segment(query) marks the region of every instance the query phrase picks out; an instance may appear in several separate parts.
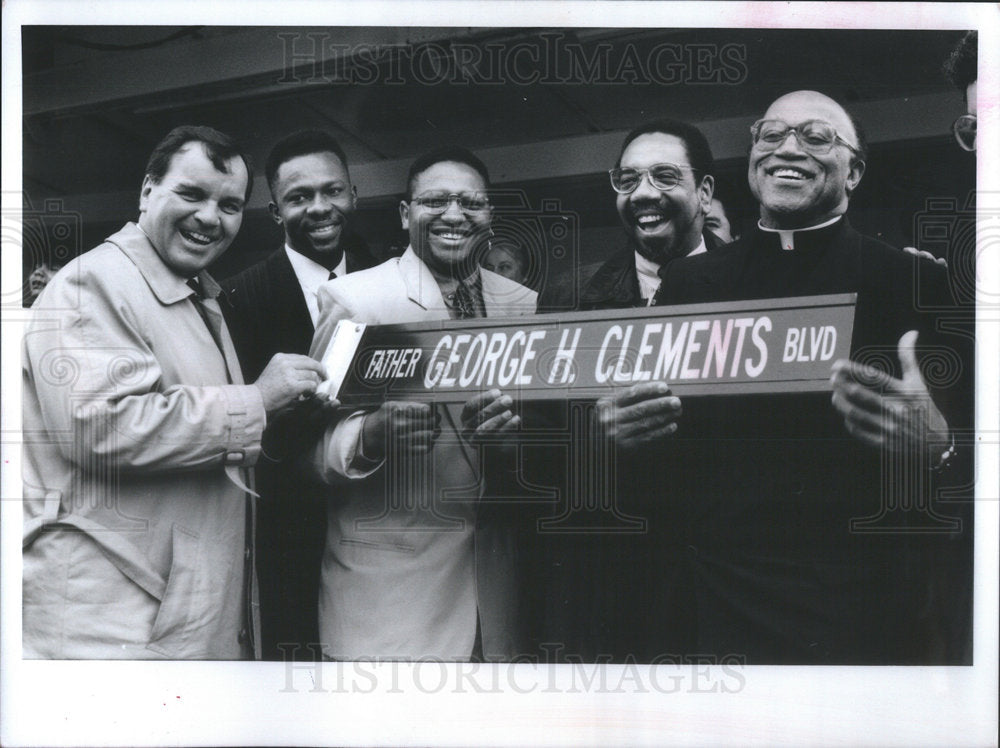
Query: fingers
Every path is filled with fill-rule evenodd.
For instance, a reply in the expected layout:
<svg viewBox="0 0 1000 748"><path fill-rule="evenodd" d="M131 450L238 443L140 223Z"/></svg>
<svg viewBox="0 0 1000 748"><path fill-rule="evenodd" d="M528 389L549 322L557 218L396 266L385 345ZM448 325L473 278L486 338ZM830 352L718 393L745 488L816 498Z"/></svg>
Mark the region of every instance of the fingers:
<svg viewBox="0 0 1000 748"><path fill-rule="evenodd" d="M903 381L922 389L926 389L916 358L915 350L918 334L917 330L910 330L903 334L898 343L898 353L902 368Z"/></svg>
<svg viewBox="0 0 1000 748"><path fill-rule="evenodd" d="M664 382L658 381L656 382L645 382L637 384L616 392L612 397L600 399L603 400L608 399L620 407L627 406L647 400L662 397L670 394L670 387Z"/></svg>
<svg viewBox="0 0 1000 748"><path fill-rule="evenodd" d="M489 404L494 403L502 397L501 391L497 389L492 389L479 394L471 398L464 404L461 415L463 422L472 417Z"/></svg>
<svg viewBox="0 0 1000 748"><path fill-rule="evenodd" d="M501 420L506 421L513 417L513 399L498 390L494 389L470 399L463 408L461 417L463 428L466 432L478 430L484 427L491 430L490 424L496 426L502 422L497 417L505 417Z"/></svg>
<svg viewBox="0 0 1000 748"><path fill-rule="evenodd" d="M667 396L646 400L624 407L616 406L613 402L598 401L598 417L601 424L607 426L616 425L621 427L631 424L640 425L647 421L650 427L656 427L679 418L682 413L682 405L680 399L675 396Z"/></svg>
<svg viewBox="0 0 1000 748"><path fill-rule="evenodd" d="M422 454L430 451L433 447L434 442L440 434L440 417L432 407L426 403L390 401L382 405L387 411L387 426L389 437L405 451Z"/></svg>
<svg viewBox="0 0 1000 748"><path fill-rule="evenodd" d="M641 426L635 425L622 429L616 438L617 444L626 448L650 443L667 437L675 433L678 429L678 423L673 421L655 426L647 424Z"/></svg>

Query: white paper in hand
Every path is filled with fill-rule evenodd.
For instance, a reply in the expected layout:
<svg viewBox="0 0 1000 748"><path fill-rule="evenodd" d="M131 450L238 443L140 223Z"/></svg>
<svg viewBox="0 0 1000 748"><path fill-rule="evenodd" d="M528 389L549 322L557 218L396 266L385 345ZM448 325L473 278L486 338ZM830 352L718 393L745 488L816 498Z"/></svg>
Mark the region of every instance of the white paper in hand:
<svg viewBox="0 0 1000 748"><path fill-rule="evenodd" d="M317 388L317 393L336 398L346 376L365 329L367 325L349 320L340 320L337 325L327 348L322 357L321 362L325 369L327 377Z"/></svg>

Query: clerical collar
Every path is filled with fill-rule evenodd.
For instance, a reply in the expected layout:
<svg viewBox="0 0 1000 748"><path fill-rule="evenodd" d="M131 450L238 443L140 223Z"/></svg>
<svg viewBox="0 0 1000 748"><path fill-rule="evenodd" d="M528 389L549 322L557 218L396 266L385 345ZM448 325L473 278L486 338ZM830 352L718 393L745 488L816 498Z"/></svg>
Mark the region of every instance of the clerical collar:
<svg viewBox="0 0 1000 748"><path fill-rule="evenodd" d="M635 264L640 287L640 295L645 301L652 299L660 285L661 279L659 272L661 265L647 258L636 251L635 256ZM686 256L692 256L707 252L707 248L703 235L697 247Z"/></svg>
<svg viewBox="0 0 1000 748"><path fill-rule="evenodd" d="M839 215L829 220L819 224L801 229L787 230L776 229L763 226L759 220L758 227L761 231L779 235L780 245L783 250L790 251L795 250L795 234L808 232L824 228L832 225L843 218L843 215Z"/></svg>

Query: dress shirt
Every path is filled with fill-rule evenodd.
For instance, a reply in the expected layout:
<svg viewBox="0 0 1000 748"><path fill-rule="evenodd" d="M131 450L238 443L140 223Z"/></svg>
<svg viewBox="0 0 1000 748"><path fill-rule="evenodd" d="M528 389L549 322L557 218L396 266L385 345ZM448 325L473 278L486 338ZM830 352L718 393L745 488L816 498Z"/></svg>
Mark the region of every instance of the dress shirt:
<svg viewBox="0 0 1000 748"><path fill-rule="evenodd" d="M285 250L300 285L314 328L317 324L319 313L317 295L318 287L329 279L330 270L292 248L286 243ZM346 253L342 253L340 261L333 271L339 278L347 273L346 262Z"/></svg>

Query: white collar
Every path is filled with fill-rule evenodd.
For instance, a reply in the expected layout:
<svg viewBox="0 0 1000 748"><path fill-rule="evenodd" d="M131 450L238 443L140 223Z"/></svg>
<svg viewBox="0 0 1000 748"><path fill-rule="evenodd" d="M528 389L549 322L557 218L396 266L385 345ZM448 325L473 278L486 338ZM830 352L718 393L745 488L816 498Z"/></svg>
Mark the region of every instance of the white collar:
<svg viewBox="0 0 1000 748"><path fill-rule="evenodd" d="M305 289L315 293L319 285L328 280L330 271L325 267L292 248L287 243L284 248L301 286ZM338 277L346 275L346 253L342 253L342 258L334 270Z"/></svg>
<svg viewBox="0 0 1000 748"><path fill-rule="evenodd" d="M780 245L782 249L787 251L794 250L794 233L801 232L812 231L829 226L838 221L844 216L839 215L822 223L812 226L799 229L789 230L776 229L763 226L758 220L758 228L764 232L779 233Z"/></svg>

